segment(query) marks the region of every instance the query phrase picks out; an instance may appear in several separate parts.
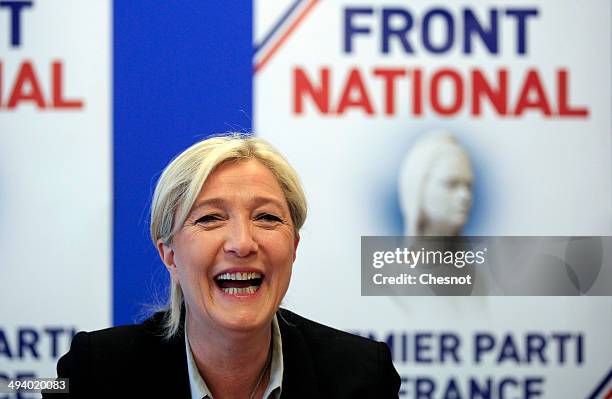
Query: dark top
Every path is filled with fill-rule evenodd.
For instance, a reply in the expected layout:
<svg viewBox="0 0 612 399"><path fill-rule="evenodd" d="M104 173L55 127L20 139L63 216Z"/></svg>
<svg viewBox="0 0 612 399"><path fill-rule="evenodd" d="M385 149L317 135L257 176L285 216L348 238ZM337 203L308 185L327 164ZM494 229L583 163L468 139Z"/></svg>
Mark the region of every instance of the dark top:
<svg viewBox="0 0 612 399"><path fill-rule="evenodd" d="M60 358L57 367L58 377L70 379L70 394L43 395L43 398L139 397L190 398L190 393L183 328L171 340L165 340L162 336L162 322L164 314L160 312L138 325L121 326L92 332L80 332L73 339L70 351ZM389 349L385 344L350 334L314 322L282 308L277 314L282 340L284 370L281 398L334 398L398 398L400 379L392 363Z"/></svg>

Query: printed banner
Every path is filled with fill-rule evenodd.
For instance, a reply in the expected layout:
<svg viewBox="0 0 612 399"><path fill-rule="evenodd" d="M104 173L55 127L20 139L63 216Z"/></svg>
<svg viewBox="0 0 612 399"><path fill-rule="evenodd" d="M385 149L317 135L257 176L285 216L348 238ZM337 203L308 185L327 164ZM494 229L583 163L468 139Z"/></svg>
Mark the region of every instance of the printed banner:
<svg viewBox="0 0 612 399"><path fill-rule="evenodd" d="M0 273L0 379L3 383L24 378L54 378L57 359L67 351L73 335L79 330L89 330L107 327L111 324L111 183L111 38L111 1L1 1L0 4L0 172L0 253L4 254Z"/></svg>
<svg viewBox="0 0 612 399"><path fill-rule="evenodd" d="M389 343L403 382L400 398L588 397L607 380L612 363L611 297L361 297L360 272L361 236L607 236L612 233L611 10L610 1L594 1L578 5L567 0L512 3L473 1L444 5L423 1L398 2L297 0L280 2L254 2L254 132L270 141L284 153L302 177L309 203L309 215L302 233L291 286L284 305L316 320ZM586 296L602 290L595 284L584 291Z"/></svg>

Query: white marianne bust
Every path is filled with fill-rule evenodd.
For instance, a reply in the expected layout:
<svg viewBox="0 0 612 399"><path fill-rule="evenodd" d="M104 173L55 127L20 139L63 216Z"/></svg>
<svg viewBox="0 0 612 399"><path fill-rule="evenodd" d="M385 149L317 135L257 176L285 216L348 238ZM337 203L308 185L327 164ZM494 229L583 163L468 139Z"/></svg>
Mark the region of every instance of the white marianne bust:
<svg viewBox="0 0 612 399"><path fill-rule="evenodd" d="M434 131L425 135L415 143L403 160L399 176L399 200L404 222L404 235L419 236L453 236L460 235L463 228L467 221L472 202L472 187L474 178L470 161L465 151L457 140L452 134L442 131Z"/></svg>

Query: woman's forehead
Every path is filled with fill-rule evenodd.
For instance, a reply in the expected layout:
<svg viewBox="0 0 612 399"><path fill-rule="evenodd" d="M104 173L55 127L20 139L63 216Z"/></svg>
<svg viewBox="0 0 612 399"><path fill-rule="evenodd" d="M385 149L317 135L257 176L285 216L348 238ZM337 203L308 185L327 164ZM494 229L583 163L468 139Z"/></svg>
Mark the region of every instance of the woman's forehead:
<svg viewBox="0 0 612 399"><path fill-rule="evenodd" d="M287 206L285 196L278 180L271 170L257 159L249 159L223 163L216 168L208 177L204 183L200 192L193 206L199 206L206 203L217 203L233 198L241 199L256 203L269 202L276 202L280 205Z"/></svg>
<svg viewBox="0 0 612 399"><path fill-rule="evenodd" d="M444 178L449 176L468 179L472 178L473 174L470 162L467 156L462 151L452 151L454 152L449 152L440 157L431 165L430 176L436 178Z"/></svg>

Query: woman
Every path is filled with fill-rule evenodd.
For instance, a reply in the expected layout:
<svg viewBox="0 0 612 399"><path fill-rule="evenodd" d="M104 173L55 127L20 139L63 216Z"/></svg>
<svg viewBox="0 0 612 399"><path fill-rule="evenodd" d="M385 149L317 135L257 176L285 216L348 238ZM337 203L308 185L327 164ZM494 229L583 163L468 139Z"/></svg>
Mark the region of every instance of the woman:
<svg viewBox="0 0 612 399"><path fill-rule="evenodd" d="M58 376L70 378L71 393L76 396L122 396L188 398L364 398L397 398L400 381L386 346L315 323L279 307L288 287L299 241L299 231L306 218L306 201L296 173L282 156L267 143L257 138L233 135L208 139L191 146L169 164L157 183L151 209L151 237L171 278L169 308L138 325L120 327L75 335L70 351L58 362Z"/></svg>

